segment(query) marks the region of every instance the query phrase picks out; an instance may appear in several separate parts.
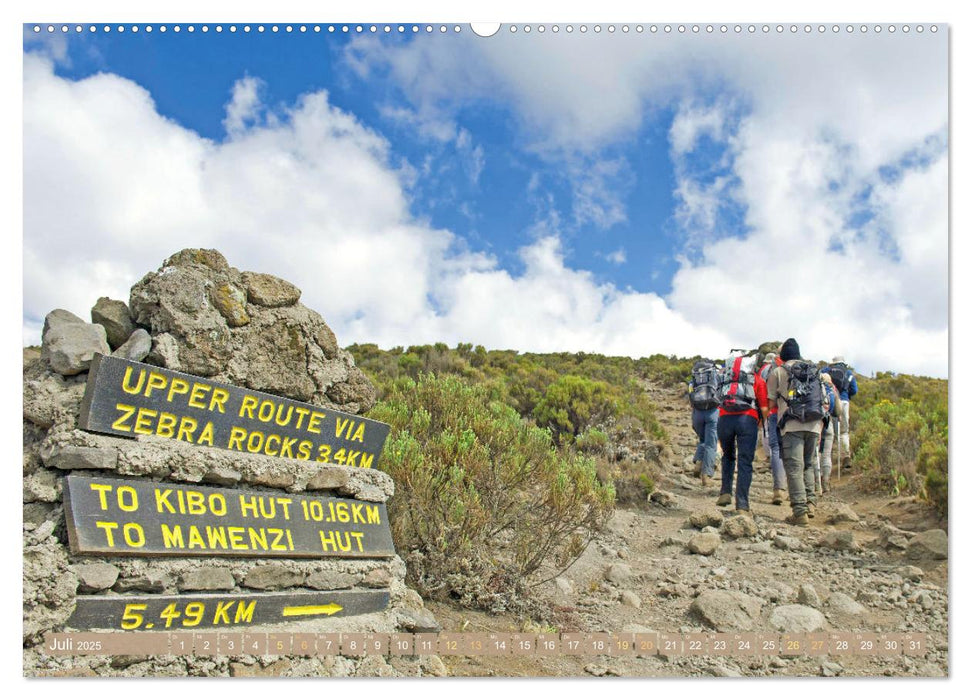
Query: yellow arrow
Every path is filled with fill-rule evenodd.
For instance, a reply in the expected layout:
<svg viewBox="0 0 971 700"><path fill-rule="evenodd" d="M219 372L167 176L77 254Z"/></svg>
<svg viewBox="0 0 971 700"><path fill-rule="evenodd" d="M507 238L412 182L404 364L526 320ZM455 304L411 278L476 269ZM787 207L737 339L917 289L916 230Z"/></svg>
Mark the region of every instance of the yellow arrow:
<svg viewBox="0 0 971 700"><path fill-rule="evenodd" d="M326 605L287 606L283 610L283 616L292 616L315 615L325 614L326 615L333 615L342 610L343 607L335 603L331 603Z"/></svg>

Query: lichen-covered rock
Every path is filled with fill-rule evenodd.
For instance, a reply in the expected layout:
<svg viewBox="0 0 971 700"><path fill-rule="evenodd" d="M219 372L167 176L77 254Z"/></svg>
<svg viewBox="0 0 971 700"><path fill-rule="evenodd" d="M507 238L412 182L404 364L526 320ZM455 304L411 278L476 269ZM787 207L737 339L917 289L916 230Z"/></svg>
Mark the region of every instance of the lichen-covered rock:
<svg viewBox="0 0 971 700"><path fill-rule="evenodd" d="M726 519L721 527L721 533L727 537L734 539L738 539L746 537L752 537L758 533L758 527L752 518L743 514L739 514Z"/></svg>
<svg viewBox="0 0 971 700"><path fill-rule="evenodd" d="M64 376L71 376L87 371L95 353L110 354L110 349L104 327L97 324L89 324L66 310L58 309L47 315L42 336L42 356L50 365L53 370Z"/></svg>
<svg viewBox="0 0 971 700"><path fill-rule="evenodd" d="M128 340L135 329L135 325L132 321L128 306L125 302L111 299L107 297L100 297L91 311L92 322L105 328L108 343L112 349L118 348Z"/></svg>
<svg viewBox="0 0 971 700"><path fill-rule="evenodd" d="M299 303L299 290L287 281L259 273L243 273L230 266L217 250L185 249L167 259L159 270L148 274L131 289L130 308L135 322L150 329L155 343L148 359L169 368L352 413L364 412L374 405L377 393L368 378L356 367L350 354L340 350L332 331L318 314Z"/></svg>
<svg viewBox="0 0 971 700"><path fill-rule="evenodd" d="M933 529L919 533L911 539L907 548L907 557L913 559L929 558L934 559L948 559L948 540L947 533L940 529Z"/></svg>
<svg viewBox="0 0 971 700"><path fill-rule="evenodd" d="M257 305L272 308L295 305L300 298L301 292L296 286L284 280L269 274L262 273L244 272L242 278L246 288L248 301Z"/></svg>

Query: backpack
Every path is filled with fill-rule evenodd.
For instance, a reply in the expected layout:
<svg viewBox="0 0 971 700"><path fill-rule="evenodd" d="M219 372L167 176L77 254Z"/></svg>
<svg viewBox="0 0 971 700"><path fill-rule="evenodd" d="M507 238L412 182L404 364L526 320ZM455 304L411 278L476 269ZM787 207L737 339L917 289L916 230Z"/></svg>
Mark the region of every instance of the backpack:
<svg viewBox="0 0 971 700"><path fill-rule="evenodd" d="M798 359L791 365L786 364L782 365L788 376L788 390L786 398L787 408L780 421L780 427L790 418L806 423L810 423L821 419L825 416L823 400L823 388L818 368L812 363Z"/></svg>
<svg viewBox="0 0 971 700"><path fill-rule="evenodd" d="M718 407L720 402L719 395L719 371L712 362L705 360L696 361L692 369L691 389L689 393L689 401L693 408L701 410L710 410Z"/></svg>
<svg viewBox="0 0 971 700"><path fill-rule="evenodd" d="M837 363L829 367L829 373L835 387L841 394L848 390L849 382L849 371L845 363Z"/></svg>
<svg viewBox="0 0 971 700"><path fill-rule="evenodd" d="M753 355L748 357L738 356L728 361L722 379L720 397L720 407L728 412L735 413L758 408L755 393L756 359Z"/></svg>

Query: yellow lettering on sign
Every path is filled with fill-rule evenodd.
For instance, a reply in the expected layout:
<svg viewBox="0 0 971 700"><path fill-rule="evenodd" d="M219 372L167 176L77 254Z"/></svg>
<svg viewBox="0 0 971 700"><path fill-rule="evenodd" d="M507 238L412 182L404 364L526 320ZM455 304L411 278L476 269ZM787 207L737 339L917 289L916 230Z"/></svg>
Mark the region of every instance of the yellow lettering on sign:
<svg viewBox="0 0 971 700"><path fill-rule="evenodd" d="M138 502L137 493L133 487L129 486L120 486L117 491L118 506L122 510L128 512L132 512L138 509Z"/></svg>
<svg viewBox="0 0 971 700"><path fill-rule="evenodd" d="M207 526L206 531L209 548L214 549L218 547L225 549L228 547L226 533L224 527L219 527Z"/></svg>
<svg viewBox="0 0 971 700"><path fill-rule="evenodd" d="M254 420L253 410L258 406L258 400L254 397L247 395L245 395L242 400L239 412L239 417L244 417L244 413L248 416L250 420Z"/></svg>
<svg viewBox="0 0 971 700"><path fill-rule="evenodd" d="M194 525L190 525L188 529L188 548L191 549L195 547L204 548L206 546L198 527Z"/></svg>
<svg viewBox="0 0 971 700"><path fill-rule="evenodd" d="M373 463L374 455L369 453L362 453L359 466L366 469L371 468Z"/></svg>
<svg viewBox="0 0 971 700"><path fill-rule="evenodd" d="M131 379L133 367L127 365L122 383L122 388L126 393L133 394L137 394L141 393L145 377L145 370L139 370L138 382L133 388L131 385Z"/></svg>
<svg viewBox="0 0 971 700"><path fill-rule="evenodd" d="M153 434L152 425L152 421L159 413L151 409L140 407L137 414L134 429L135 434L149 435Z"/></svg>
<svg viewBox="0 0 971 700"><path fill-rule="evenodd" d="M233 550L248 550L249 548L243 540L244 528L240 527L229 527L227 529L230 540L230 545Z"/></svg>
<svg viewBox="0 0 971 700"><path fill-rule="evenodd" d="M190 386L188 382L179 378L173 378L167 394L167 401L171 403L175 394L187 394Z"/></svg>
<svg viewBox="0 0 971 700"><path fill-rule="evenodd" d="M132 428L127 424L127 420L135 413L135 407L118 403L115 408L122 413L112 424L112 429L124 432L131 432Z"/></svg>
<svg viewBox="0 0 971 700"><path fill-rule="evenodd" d="M250 539L250 547L253 549L260 549L265 550L268 548L267 539L267 531L263 528L258 529L250 527L248 528L248 532Z"/></svg>
<svg viewBox="0 0 971 700"><path fill-rule="evenodd" d="M165 548L185 549L185 544L180 524L176 525L172 529L166 524L162 522L161 528L163 539L163 544Z"/></svg>
<svg viewBox="0 0 971 700"><path fill-rule="evenodd" d="M199 437L197 444L208 444L209 446L213 446L213 424L208 421Z"/></svg>
<svg viewBox="0 0 971 700"><path fill-rule="evenodd" d="M150 397L152 393L153 389L163 389L168 383L167 377L158 372L152 371L149 373L147 385L145 391L145 396Z"/></svg>
<svg viewBox="0 0 971 700"><path fill-rule="evenodd" d="M156 429L156 434L162 437L170 438L174 437L177 418L174 414L163 412L159 416L158 423Z"/></svg>
<svg viewBox="0 0 971 700"><path fill-rule="evenodd" d="M243 601L237 601L237 607L234 621L235 623L246 622L251 622L253 617L256 603L256 599L247 604Z"/></svg>
<svg viewBox="0 0 971 700"><path fill-rule="evenodd" d="M123 526L123 533L125 541L129 546L138 548L145 545L145 538L143 528L137 523L128 523Z"/></svg>
<svg viewBox="0 0 971 700"><path fill-rule="evenodd" d="M356 429L353 435L349 439L352 441L364 442L365 423L361 422Z"/></svg>
<svg viewBox="0 0 971 700"><path fill-rule="evenodd" d="M222 621L226 624L230 624L230 620L228 614L228 610L232 607L233 601L218 601L212 624L217 624Z"/></svg>
<svg viewBox="0 0 971 700"><path fill-rule="evenodd" d="M380 524L380 512L378 506L370 505L366 505L367 519L367 524Z"/></svg>
<svg viewBox="0 0 971 700"><path fill-rule="evenodd" d="M216 409L221 413L225 413L225 403L229 397L229 393L227 390L220 388L214 388L209 405L209 411Z"/></svg>
<svg viewBox="0 0 971 700"><path fill-rule="evenodd" d="M321 421L325 416L325 414L321 412L315 411L312 412L308 421L307 430L309 432L320 434L320 425Z"/></svg>
<svg viewBox="0 0 971 700"><path fill-rule="evenodd" d="M201 383L195 383L192 388L188 402L188 405L195 408L204 409L208 408L204 402L204 399L207 393L213 389L210 385Z"/></svg>
<svg viewBox="0 0 971 700"><path fill-rule="evenodd" d="M298 406L294 408L298 416L298 419L295 427L298 429L301 429L304 418L310 413L309 409L302 407Z"/></svg>
<svg viewBox="0 0 971 700"><path fill-rule="evenodd" d="M118 523L114 522L100 521L96 521L95 524L97 528L104 530L106 541L108 547L115 547L113 533L118 527Z"/></svg>
<svg viewBox="0 0 971 700"><path fill-rule="evenodd" d="M110 492L113 487L109 485L93 483L89 485L91 489L98 493L101 510L107 510L107 504L106 493Z"/></svg>
<svg viewBox="0 0 971 700"><path fill-rule="evenodd" d="M247 432L246 430L238 427L231 427L227 448L231 450L234 449L241 451L244 449L242 443L246 436Z"/></svg>
<svg viewBox="0 0 971 700"><path fill-rule="evenodd" d="M190 417L184 416L181 421L176 439L185 441L191 443L193 442L193 434L198 426L197 421Z"/></svg>

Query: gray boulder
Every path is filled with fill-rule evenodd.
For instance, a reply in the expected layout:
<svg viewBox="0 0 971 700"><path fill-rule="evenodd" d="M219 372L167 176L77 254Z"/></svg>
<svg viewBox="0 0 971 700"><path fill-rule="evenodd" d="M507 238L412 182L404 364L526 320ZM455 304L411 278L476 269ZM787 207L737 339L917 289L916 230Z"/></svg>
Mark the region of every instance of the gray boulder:
<svg viewBox="0 0 971 700"><path fill-rule="evenodd" d="M91 311L92 322L105 328L108 343L112 349L116 349L127 341L135 329L135 325L132 321L128 306L125 302L111 299L107 297L100 297Z"/></svg>
<svg viewBox="0 0 971 700"><path fill-rule="evenodd" d="M57 309L47 315L42 336L42 356L50 365L53 370L63 376L72 376L88 370L95 353L110 354L110 348L108 344L104 327L100 325L87 323L64 309Z"/></svg>
<svg viewBox="0 0 971 700"><path fill-rule="evenodd" d="M859 616L865 614L866 608L847 594L840 592L836 592L829 596L826 601L826 607L836 614L846 616Z"/></svg>
<svg viewBox="0 0 971 700"><path fill-rule="evenodd" d="M758 527L751 517L743 514L739 514L726 519L721 527L722 534L729 538L736 539L755 536L758 532Z"/></svg>
<svg viewBox="0 0 971 700"><path fill-rule="evenodd" d="M826 625L826 620L822 613L815 609L801 604L778 606L771 614L768 621L771 627L781 632L788 633L809 633L824 629Z"/></svg>
<svg viewBox="0 0 971 700"><path fill-rule="evenodd" d="M690 552L702 555L711 555L716 551L721 542L720 536L716 533L700 533L693 536L688 543L688 548Z"/></svg>
<svg viewBox="0 0 971 700"><path fill-rule="evenodd" d="M152 349L152 339L150 334L145 329L139 328L134 330L126 341L116 348L112 355L116 357L120 357L129 360L139 362L149 355Z"/></svg>
<svg viewBox="0 0 971 700"><path fill-rule="evenodd" d="M702 529L708 526L716 527L720 527L724 521L724 517L722 513L718 508L713 507L709 507L692 513L689 518L690 523L694 528Z"/></svg>
<svg viewBox="0 0 971 700"><path fill-rule="evenodd" d="M907 557L911 559L935 559L942 560L948 558L948 540L947 533L940 529L932 529L917 534L910 541L907 548Z"/></svg>
<svg viewBox="0 0 971 700"><path fill-rule="evenodd" d="M299 290L288 282L269 275L242 272L230 266L222 254L214 250L186 249L168 258L159 270L148 274L132 288L129 306L134 321L150 330L155 343L146 360L173 369L212 378L248 388L353 413L363 412L374 406L377 391L346 351L340 349L332 331L318 314L299 303Z"/></svg>
<svg viewBox="0 0 971 700"><path fill-rule="evenodd" d="M736 591L710 590L702 593L694 599L689 609L690 613L706 624L721 632L732 630L750 630L755 627L762 605L758 599Z"/></svg>
<svg viewBox="0 0 971 700"><path fill-rule="evenodd" d="M856 542L853 531L832 531L827 533L819 542L819 546L839 551L855 551L859 549L859 544Z"/></svg>

